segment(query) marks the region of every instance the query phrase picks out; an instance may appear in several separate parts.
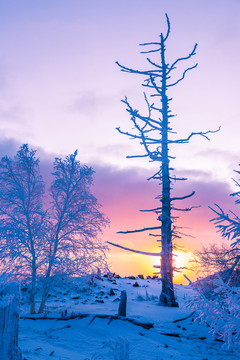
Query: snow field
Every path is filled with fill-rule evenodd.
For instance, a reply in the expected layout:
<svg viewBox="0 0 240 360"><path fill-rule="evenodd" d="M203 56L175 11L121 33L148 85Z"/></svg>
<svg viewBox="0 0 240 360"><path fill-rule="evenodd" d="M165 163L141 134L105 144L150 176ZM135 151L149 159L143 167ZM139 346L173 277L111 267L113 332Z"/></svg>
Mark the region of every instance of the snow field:
<svg viewBox="0 0 240 360"><path fill-rule="evenodd" d="M176 285L176 294L180 304L180 308L167 308L158 306L158 298L161 288L160 280L142 279L131 280L127 278L107 280L107 278L97 279L90 285L89 278L81 278L69 279L63 278L54 283L49 295L45 316L55 318L60 318L61 320L52 319L38 320L20 319L19 344L23 352L23 360L51 359L64 360L163 360L173 359L178 360L192 359L197 360L235 360L239 359L238 349L224 350L221 342L215 341L208 333L208 328L193 321L192 317L175 323L173 321L189 316L192 312L186 305L188 300L194 296L194 291L188 286ZM127 290L127 318L133 318L141 322L154 323L154 327L148 330L127 321L113 320L109 323L109 319L95 318L93 322L89 324L95 314L117 315L119 300L121 290ZM61 316L69 315L78 313L89 315L81 319L62 320ZM28 315L29 304L26 302L26 290L24 293L21 317ZM132 286L137 282L139 287ZM35 314L35 318L40 316Z"/></svg>

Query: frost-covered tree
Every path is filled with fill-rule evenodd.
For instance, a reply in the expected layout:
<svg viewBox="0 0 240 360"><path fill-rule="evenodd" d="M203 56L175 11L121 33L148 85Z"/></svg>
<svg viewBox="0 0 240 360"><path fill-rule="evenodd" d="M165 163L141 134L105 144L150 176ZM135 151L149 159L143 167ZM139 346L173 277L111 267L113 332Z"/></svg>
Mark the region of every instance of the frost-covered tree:
<svg viewBox="0 0 240 360"><path fill-rule="evenodd" d="M54 179L50 188L50 194L52 201L52 205L49 214L50 219L49 234L49 255L45 277L43 294L39 312L43 312L49 289L49 279L51 275L57 272L62 272L73 275L76 274L84 274L96 271L102 267L106 269L105 252L106 248L98 237L103 227L107 225L108 221L100 210L100 206L96 198L91 192L90 188L93 182L93 176L94 172L92 168L82 164L76 159L77 151L75 153L68 156L64 159L56 158L54 165Z"/></svg>
<svg viewBox="0 0 240 360"><path fill-rule="evenodd" d="M215 204L215 207L209 207L214 212L215 216L211 221L214 222L215 226L217 230L220 234L222 238L228 240L230 243L230 249L226 251L223 257L227 263L226 266L226 275L224 281L228 282L236 269L240 267L240 217L234 211L230 210L229 213L223 210L219 205ZM229 195L236 198L235 205L240 205L240 192L239 190ZM240 189L240 184L239 180L234 180L236 186ZM235 170L236 174L240 174L240 170Z"/></svg>
<svg viewBox="0 0 240 360"><path fill-rule="evenodd" d="M218 204L214 208L210 207L210 209L215 213L215 217L210 221L213 221L218 231L224 239L230 240L232 248L239 248L240 244L240 217L232 211L229 211L229 213L225 212ZM239 190L229 195L235 197L236 197L235 203L236 205L240 205L240 192ZM239 189L240 187L240 183L238 180L234 180L235 184ZM238 174L240 174L239 170L234 171Z"/></svg>
<svg viewBox="0 0 240 360"><path fill-rule="evenodd" d="M46 213L43 209L43 204L44 184L41 176L39 172L39 159L36 158L34 150L29 149L28 145L23 145L13 159L6 156L1 159L0 164L0 255L1 267L6 268L8 272L13 273L18 277L30 277L31 281L30 295L31 313L35 313L35 293L37 273L39 267L44 260L44 255L45 223Z"/></svg>
<svg viewBox="0 0 240 360"><path fill-rule="evenodd" d="M215 213L215 217L211 220L215 224L217 231L221 234L222 238L228 240L230 244L230 248L222 247L217 247L210 248L210 251L202 251L200 259L203 259L203 266L209 265L214 265L213 268L219 271L213 276L197 282L194 285L198 292L197 298L192 301L191 305L196 311L197 315L197 319L208 324L211 333L223 340L228 347L234 344L240 344L240 289L239 285L240 263L240 218L234 211L225 212L219 205L215 205L215 207L210 209ZM240 190L230 195L236 197L235 205L240 205ZM240 187L239 181L235 181L236 187ZM240 171L236 171L239 175Z"/></svg>
<svg viewBox="0 0 240 360"><path fill-rule="evenodd" d="M196 251L195 255L196 255L193 262L194 264L193 268L202 276L207 276L216 273L221 273L224 281L228 281L231 277L234 269L238 268L240 271L240 265L238 260L239 258L239 248L232 248L230 244L222 242L211 244L207 246L203 246L200 250Z"/></svg>
<svg viewBox="0 0 240 360"><path fill-rule="evenodd" d="M196 313L196 318L199 322L207 324L210 334L214 337L224 341L226 347L230 347L235 344L240 344L240 288L231 286L223 281L223 279L218 275L211 283L211 289L209 289L209 284L205 283L204 285L199 282L192 284L196 291L196 297L192 299L189 303L192 309L194 309Z"/></svg>
<svg viewBox="0 0 240 360"><path fill-rule="evenodd" d="M173 239L179 236L174 221L173 211L187 211L191 209L182 209L175 205L178 202L194 195L194 191L189 194L181 196L173 196L172 193L173 184L177 181L187 179L178 178L173 172L173 168L171 163L173 156L169 153L170 147L180 144L186 144L194 136L199 135L208 139L208 134L213 131L201 132L193 132L185 138L177 138L175 132L173 131L170 123L174 115L171 113L170 106L171 99L168 93L171 88L179 84L190 70L195 68L197 64L187 68L179 77L176 73L177 66L187 60L190 60L196 53L197 44L196 43L189 55L177 59L171 63L168 63L166 57L166 46L170 31L170 21L166 14L167 24L167 31L165 36L162 32L159 41L139 44L149 49L141 52L145 54L157 55L155 60L151 59L147 56L147 62L149 66L146 70L139 70L123 66L117 62L122 71L127 73L139 75L144 79L142 86L148 91L144 95L147 112L143 113L131 105L127 98L123 101L130 116L132 125L132 131L124 131L118 128L119 132L127 136L131 139L139 141L145 151L141 154L129 156L127 158L147 158L156 165L159 164L158 171L147 180L153 179L159 181L161 188L161 193L158 197L160 204L156 208L144 211L151 211L156 214L160 226L152 227L148 227L136 230L124 231L120 232L125 234L146 231L160 231L159 240L161 244L161 252L157 254L150 253L149 255L157 255L161 257L160 271L162 283L162 291L160 297L160 304L167 306L178 306L175 298L173 284Z"/></svg>
<svg viewBox="0 0 240 360"><path fill-rule="evenodd" d="M45 194L44 185L39 169L39 160L36 156L36 151L31 149L27 145L23 145L13 159L6 156L0 160L0 258L1 270L10 272L16 277L30 279L31 287L30 291L31 313L35 313L35 304L36 282L39 277L43 277L43 293L39 311L43 311L50 285L50 277L57 273L65 273L69 275L80 275L97 271L102 268L106 269L107 266L105 256L106 247L98 236L102 229L107 225L108 221L100 210L100 205L91 192L94 172L92 168L82 164L76 159L77 151L64 159L56 158L54 164L53 180L49 192Z"/></svg>
<svg viewBox="0 0 240 360"><path fill-rule="evenodd" d="M221 273L222 279L225 283L228 283L236 270L240 271L240 217L234 212L230 210L229 212L224 211L219 205L215 204L215 206L209 208L214 212L215 216L211 221L214 223L217 230L220 234L222 238L222 242L217 244L212 244L208 246L203 246L202 249L196 252L196 262L200 271L205 273L208 275L216 272ZM240 205L240 191L236 191L230 195L236 197L235 204ZM234 180L235 184L239 189L240 186L240 181ZM240 171L234 171L239 174L240 174ZM227 244L225 240L228 240Z"/></svg>

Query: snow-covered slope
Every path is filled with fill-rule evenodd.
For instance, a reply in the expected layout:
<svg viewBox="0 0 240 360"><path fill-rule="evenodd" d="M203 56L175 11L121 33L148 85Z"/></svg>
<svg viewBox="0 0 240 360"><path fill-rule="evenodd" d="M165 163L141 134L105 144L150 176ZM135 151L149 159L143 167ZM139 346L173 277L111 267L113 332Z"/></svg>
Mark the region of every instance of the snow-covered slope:
<svg viewBox="0 0 240 360"><path fill-rule="evenodd" d="M61 278L55 283L50 293L46 309L47 319L20 319L19 344L23 352L23 359L29 360L38 359L79 360L94 360L98 359L107 360L165 360L169 359L182 360L190 359L195 360L239 360L239 353L237 348L231 350L223 349L223 344L210 337L207 327L200 325L193 321L190 309L186 306L188 299L194 297L194 291L188 286L176 285L176 292L180 308L167 308L158 306L158 298L161 288L160 280L144 279L110 279L106 278L96 279L89 285L89 278L77 278L71 279ZM111 321L107 318L96 318L91 322L95 314L117 315L121 290L127 290L127 318L133 319L141 323L153 323L153 328L149 329L136 325L128 321L116 320ZM28 317L28 305L23 295L23 303L21 317ZM79 313L88 315L84 318L69 319L69 315L75 317ZM187 319L175 322L175 321L187 317ZM138 286L133 286L137 282Z"/></svg>

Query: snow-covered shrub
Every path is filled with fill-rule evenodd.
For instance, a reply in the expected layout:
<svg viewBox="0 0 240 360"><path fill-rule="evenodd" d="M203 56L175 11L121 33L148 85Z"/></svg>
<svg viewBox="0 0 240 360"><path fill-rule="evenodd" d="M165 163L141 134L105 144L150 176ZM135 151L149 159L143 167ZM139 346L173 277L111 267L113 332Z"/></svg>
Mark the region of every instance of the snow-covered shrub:
<svg viewBox="0 0 240 360"><path fill-rule="evenodd" d="M136 300L139 301L152 301L158 299L158 297L154 295L149 295L148 291L147 290L146 285L145 287L145 296L140 294L137 295Z"/></svg>
<svg viewBox="0 0 240 360"><path fill-rule="evenodd" d="M198 293L196 299L191 302L191 306L196 310L198 320L207 324L210 328L210 332L215 336L223 340L225 344L229 347L233 344L240 344L240 289L239 285L240 249L240 218L234 211L225 212L219 205L215 204L215 208L209 208L214 212L215 216L211 221L213 221L217 230L221 235L222 239L228 240L230 244L229 248L222 246L221 248L217 247L206 248L200 253L203 267L212 267L218 270L215 274L205 279L205 284L203 281L199 281L194 285ZM236 206L240 204L240 190L232 194L236 198L235 202ZM240 189L240 182L235 180L235 185ZM240 170L235 172L240 174Z"/></svg>
<svg viewBox="0 0 240 360"><path fill-rule="evenodd" d="M113 360L129 360L130 358L130 354L129 356L130 350L130 348L128 339L124 338L123 338L119 336L117 339L118 340L110 340L105 343L105 346L110 348L112 352Z"/></svg>
<svg viewBox="0 0 240 360"><path fill-rule="evenodd" d="M204 294L204 289L201 290L197 284L196 289L198 290L196 298L190 302L190 306L195 310L197 315L196 320L206 324L209 326L211 335L219 339L224 341L225 346L230 347L234 344L240 344L240 287L231 287L227 284L224 283L220 277L213 281L215 287L212 289L212 296L207 298Z"/></svg>
<svg viewBox="0 0 240 360"><path fill-rule="evenodd" d="M83 360L101 360L102 359L101 355L95 355L91 356L91 358L86 358Z"/></svg>

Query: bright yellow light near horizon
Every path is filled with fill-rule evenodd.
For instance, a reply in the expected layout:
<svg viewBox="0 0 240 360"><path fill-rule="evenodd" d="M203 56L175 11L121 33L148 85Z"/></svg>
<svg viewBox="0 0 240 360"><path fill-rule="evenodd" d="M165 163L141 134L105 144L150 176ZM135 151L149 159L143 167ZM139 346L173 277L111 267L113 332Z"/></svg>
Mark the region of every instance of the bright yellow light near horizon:
<svg viewBox="0 0 240 360"><path fill-rule="evenodd" d="M184 251L174 251L173 254L173 266L180 270L180 272L182 267L183 268L185 267L188 268L189 266L189 262L192 258L193 256L192 252ZM160 259L153 257L152 256L151 261L152 266L156 265L158 266L156 259L157 261L158 259L160 264ZM182 269L183 271L184 269Z"/></svg>
<svg viewBox="0 0 240 360"><path fill-rule="evenodd" d="M190 267L190 261L193 257L193 253L188 251L174 251L173 262L173 266L180 270L178 271L174 271L174 283L187 283L187 281L184 277L183 274L189 274L190 270L188 270ZM154 270L153 266L155 265L159 266L160 264L160 258L155 257L151 257L149 263L149 267L148 272L150 273L152 272L159 273L160 269L159 268L155 268Z"/></svg>
<svg viewBox="0 0 240 360"><path fill-rule="evenodd" d="M159 277L160 268L154 268L154 265L160 266L160 256L145 256L140 254L136 254L128 252L120 251L121 252L113 253L109 254L109 259L111 271L116 273L123 277L131 275L138 276L136 275L142 274L145 276L149 275L153 275L153 273L158 273ZM188 251L185 252L181 251L174 251L175 256L173 256L173 265L178 268L190 268L190 261L193 257L193 253ZM174 280L173 278L175 284L188 284L188 281L184 278L184 274L193 280L194 273L190 270L184 269L180 269L180 272L174 272ZM156 248L152 246L152 248L145 250L151 252L156 252Z"/></svg>
<svg viewBox="0 0 240 360"><path fill-rule="evenodd" d="M185 279L184 274L188 276L191 274L191 270L189 270L190 266L190 261L193 257L193 253L191 252L178 251L174 251L173 262L173 266L180 270L179 271L175 271L174 274L174 283L177 284L186 284L189 282Z"/></svg>
<svg viewBox="0 0 240 360"><path fill-rule="evenodd" d="M188 268L189 266L189 262L193 256L194 255L190 252L176 251L174 251L173 262L173 266L180 270L185 270L180 268Z"/></svg>

